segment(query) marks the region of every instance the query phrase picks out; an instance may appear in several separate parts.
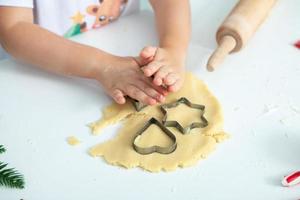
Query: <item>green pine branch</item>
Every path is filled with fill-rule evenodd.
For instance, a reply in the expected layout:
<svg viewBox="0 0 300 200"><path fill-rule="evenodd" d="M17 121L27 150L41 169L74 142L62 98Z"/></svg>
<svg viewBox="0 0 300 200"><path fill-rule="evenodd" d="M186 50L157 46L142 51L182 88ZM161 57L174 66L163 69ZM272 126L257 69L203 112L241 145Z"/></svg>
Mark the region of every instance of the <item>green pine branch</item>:
<svg viewBox="0 0 300 200"><path fill-rule="evenodd" d="M0 185L12 188L17 188L21 189L24 188L25 183L24 180L23 175L22 175L13 168L7 168L7 164L0 162Z"/></svg>
<svg viewBox="0 0 300 200"><path fill-rule="evenodd" d="M0 154L5 152L6 150L3 145L0 145Z"/></svg>
<svg viewBox="0 0 300 200"><path fill-rule="evenodd" d="M21 189L24 188L25 184L24 177L17 171L13 168L7 168L7 164L0 162L0 186L4 186L12 188L17 188ZM3 145L0 145L0 154L6 151Z"/></svg>

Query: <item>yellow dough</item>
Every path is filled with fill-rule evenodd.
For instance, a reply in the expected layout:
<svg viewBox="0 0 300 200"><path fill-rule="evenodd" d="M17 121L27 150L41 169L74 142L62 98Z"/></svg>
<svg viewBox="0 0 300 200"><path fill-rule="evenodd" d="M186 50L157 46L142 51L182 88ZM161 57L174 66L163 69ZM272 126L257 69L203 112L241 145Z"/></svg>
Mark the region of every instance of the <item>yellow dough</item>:
<svg viewBox="0 0 300 200"><path fill-rule="evenodd" d="M109 164L122 166L126 168L140 167L151 172L157 172L162 170L167 171L175 170L178 167L184 167L193 165L199 160L205 157L216 148L216 144L229 137L223 130L223 119L221 107L216 98L210 93L205 84L190 73L186 73L185 83L181 90L168 96L165 103L173 102L181 97L185 97L193 103L205 105L205 116L209 123L207 127L203 128L193 128L189 134L184 135L175 128L168 128L176 135L177 141L177 148L173 153L165 155L165 154L154 153L146 155L142 155L136 152L132 147L132 141L137 132L151 117L155 117L160 122L163 116L158 105L144 108L141 112L136 112L130 101L123 105L112 104L105 109L103 113L102 119L97 122L92 123L90 126L94 134L99 134L104 127L118 122L123 120L123 125L116 137L110 140L92 147L89 152L93 156L102 156ZM151 125L138 140L138 145L144 147L156 145L165 146L171 145L172 141L155 125ZM168 110L168 120L176 120L184 126L194 122L199 122L200 111L181 104L180 106Z"/></svg>
<svg viewBox="0 0 300 200"><path fill-rule="evenodd" d="M72 146L76 146L76 145L80 144L80 140L78 139L74 136L71 136L67 138L67 140L68 144Z"/></svg>

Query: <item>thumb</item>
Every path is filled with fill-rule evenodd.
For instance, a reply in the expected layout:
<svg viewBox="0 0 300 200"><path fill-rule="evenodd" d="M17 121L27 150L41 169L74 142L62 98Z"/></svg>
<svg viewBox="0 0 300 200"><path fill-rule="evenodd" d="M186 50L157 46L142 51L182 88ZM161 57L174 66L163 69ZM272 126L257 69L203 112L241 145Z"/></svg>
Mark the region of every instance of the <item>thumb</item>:
<svg viewBox="0 0 300 200"><path fill-rule="evenodd" d="M142 58L139 56L135 57L132 58L137 62L137 64L141 67L142 67L148 64L152 61L153 61L154 58L147 58L149 59Z"/></svg>
<svg viewBox="0 0 300 200"><path fill-rule="evenodd" d="M141 51L139 56L137 57L135 57L136 62L142 67L143 66L149 64L152 60L153 62L157 49L157 47L147 46L149 47L144 47Z"/></svg>
<svg viewBox="0 0 300 200"><path fill-rule="evenodd" d="M144 59L148 59L146 60L153 59L155 56L156 52L158 48L156 47L150 46L146 46L148 47L144 47L141 51L139 56Z"/></svg>

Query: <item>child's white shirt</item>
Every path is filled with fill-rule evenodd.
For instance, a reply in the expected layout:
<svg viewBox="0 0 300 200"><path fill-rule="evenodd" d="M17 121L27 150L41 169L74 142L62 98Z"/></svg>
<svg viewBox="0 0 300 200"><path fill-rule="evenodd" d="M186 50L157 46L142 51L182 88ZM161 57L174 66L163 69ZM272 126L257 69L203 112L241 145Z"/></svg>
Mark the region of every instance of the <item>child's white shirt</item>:
<svg viewBox="0 0 300 200"><path fill-rule="evenodd" d="M66 37L70 37L89 30L101 27L115 20L120 16L135 12L139 9L139 0L0 0L0 6L24 7L33 9L35 22L42 27L62 36ZM0 60L1 58L1 47L0 49Z"/></svg>

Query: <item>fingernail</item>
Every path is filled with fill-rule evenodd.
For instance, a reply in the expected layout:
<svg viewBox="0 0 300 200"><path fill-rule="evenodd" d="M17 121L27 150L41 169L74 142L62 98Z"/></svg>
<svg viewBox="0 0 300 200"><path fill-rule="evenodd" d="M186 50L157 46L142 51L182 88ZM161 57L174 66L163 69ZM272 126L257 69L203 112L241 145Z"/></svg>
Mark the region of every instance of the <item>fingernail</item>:
<svg viewBox="0 0 300 200"><path fill-rule="evenodd" d="M119 100L118 98L119 104L125 104L126 102L127 101L123 98L120 98Z"/></svg>
<svg viewBox="0 0 300 200"><path fill-rule="evenodd" d="M151 75L151 71L148 69L147 68L144 72L147 77L150 77Z"/></svg>
<svg viewBox="0 0 300 200"><path fill-rule="evenodd" d="M165 90L161 92L163 93L162 94L165 96L166 96L170 93L166 90Z"/></svg>
<svg viewBox="0 0 300 200"><path fill-rule="evenodd" d="M152 100L149 100L149 104L152 105L154 105L158 102L154 99L150 99Z"/></svg>
<svg viewBox="0 0 300 200"><path fill-rule="evenodd" d="M157 99L161 102L163 102L165 99L166 98L162 95L158 95Z"/></svg>
<svg viewBox="0 0 300 200"><path fill-rule="evenodd" d="M169 88L168 86L168 91L171 92L176 92L176 89L174 87L170 86Z"/></svg>
<svg viewBox="0 0 300 200"><path fill-rule="evenodd" d="M162 84L161 81L157 80L154 80L153 83L158 86L160 86Z"/></svg>

